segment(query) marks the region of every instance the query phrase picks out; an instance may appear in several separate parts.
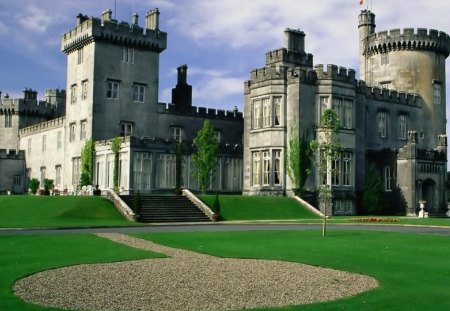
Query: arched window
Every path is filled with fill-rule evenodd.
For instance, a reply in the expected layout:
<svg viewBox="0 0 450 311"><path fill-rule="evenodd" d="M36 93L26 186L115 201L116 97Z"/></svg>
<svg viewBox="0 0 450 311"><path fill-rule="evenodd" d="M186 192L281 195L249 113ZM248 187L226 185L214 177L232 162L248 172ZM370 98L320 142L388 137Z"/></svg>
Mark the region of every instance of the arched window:
<svg viewBox="0 0 450 311"><path fill-rule="evenodd" d="M385 191L392 191L392 172L390 167L388 166L386 166L384 170L384 177Z"/></svg>

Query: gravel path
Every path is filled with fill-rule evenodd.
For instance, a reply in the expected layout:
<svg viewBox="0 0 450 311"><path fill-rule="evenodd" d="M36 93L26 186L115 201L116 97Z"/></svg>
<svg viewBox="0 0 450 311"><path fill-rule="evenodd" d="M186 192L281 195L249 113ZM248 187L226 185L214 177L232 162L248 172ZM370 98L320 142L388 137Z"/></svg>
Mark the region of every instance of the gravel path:
<svg viewBox="0 0 450 311"><path fill-rule="evenodd" d="M377 281L370 277L295 263L266 260L220 258L163 246L147 241L116 233L97 234L120 243L165 254L172 258L166 258L132 261L104 264L85 264L44 271L19 280L14 286L13 290L17 295L30 302L42 305L83 310L230 310L249 308L306 304L316 302L333 300L354 295L378 286Z"/></svg>

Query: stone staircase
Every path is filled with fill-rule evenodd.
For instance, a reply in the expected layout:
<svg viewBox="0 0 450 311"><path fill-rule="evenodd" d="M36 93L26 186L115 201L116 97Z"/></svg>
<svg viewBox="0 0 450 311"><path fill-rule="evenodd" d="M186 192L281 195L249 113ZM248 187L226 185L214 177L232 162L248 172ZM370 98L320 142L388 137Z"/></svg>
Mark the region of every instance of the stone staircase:
<svg viewBox="0 0 450 311"><path fill-rule="evenodd" d="M211 220L196 206L188 199L186 197L179 195L141 195L141 205L142 205L136 221L150 223L183 222L210 222ZM134 195L127 196L121 196L122 200L132 209L134 205Z"/></svg>

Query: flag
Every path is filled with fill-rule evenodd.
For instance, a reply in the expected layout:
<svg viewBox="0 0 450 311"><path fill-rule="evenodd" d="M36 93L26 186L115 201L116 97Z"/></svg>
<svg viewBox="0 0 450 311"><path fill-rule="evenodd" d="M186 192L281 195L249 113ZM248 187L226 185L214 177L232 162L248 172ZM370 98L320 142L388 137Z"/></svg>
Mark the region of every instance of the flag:
<svg viewBox="0 0 450 311"><path fill-rule="evenodd" d="M359 4L362 5L364 4L365 0L359 0Z"/></svg>

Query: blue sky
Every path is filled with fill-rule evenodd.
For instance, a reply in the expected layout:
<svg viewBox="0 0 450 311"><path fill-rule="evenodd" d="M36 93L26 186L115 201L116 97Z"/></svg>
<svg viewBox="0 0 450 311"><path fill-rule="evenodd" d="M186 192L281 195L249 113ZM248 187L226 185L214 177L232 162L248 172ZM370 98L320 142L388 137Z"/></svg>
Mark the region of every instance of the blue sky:
<svg viewBox="0 0 450 311"><path fill-rule="evenodd" d="M360 6L358 0L174 0L117 0L117 8L113 14L118 20L130 21L133 12L139 13L139 24L143 25L145 13L158 6L160 13L160 28L168 33L168 49L161 54L159 98L161 102L170 102L171 89L176 83L176 66L188 64L188 81L193 87L193 105L229 109L236 106L242 111L243 101L243 84L252 69L263 67L267 51L284 47L284 28L296 28L306 32L306 50L314 55L314 64L334 64L358 70L358 43L357 18L361 9L367 6L376 14L377 31L395 28L423 27L436 29L450 33L450 1L434 0L367 0L366 5ZM41 99L46 88L66 88L66 57L60 50L60 36L75 26L77 13L99 17L101 12L109 8L114 10L115 0L0 0L0 91L14 97L21 97L23 88L28 87L38 90ZM447 90L450 82L449 76L450 68L447 60Z"/></svg>

